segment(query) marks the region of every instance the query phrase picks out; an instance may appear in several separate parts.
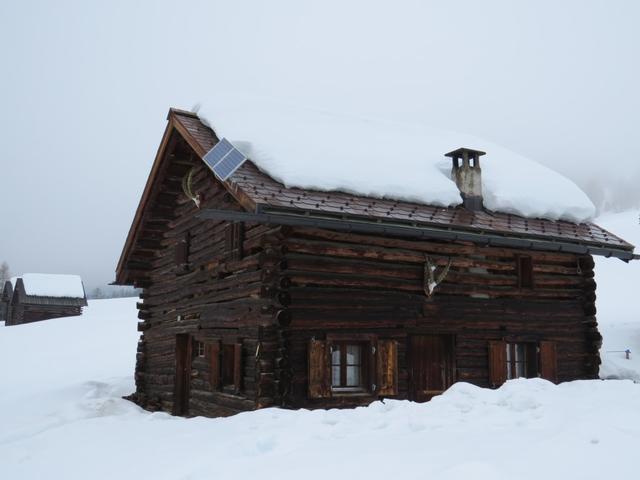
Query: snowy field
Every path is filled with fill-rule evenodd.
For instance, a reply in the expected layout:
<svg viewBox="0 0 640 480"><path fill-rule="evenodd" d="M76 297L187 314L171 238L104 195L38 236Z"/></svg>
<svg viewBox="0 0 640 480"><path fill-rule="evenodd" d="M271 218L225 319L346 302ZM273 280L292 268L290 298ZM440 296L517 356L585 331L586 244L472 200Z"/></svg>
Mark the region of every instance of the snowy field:
<svg viewBox="0 0 640 480"><path fill-rule="evenodd" d="M353 410L309 411L262 410L225 419L175 418L163 413L148 413L119 397L134 391L133 374L137 337L135 299L91 300L84 316L0 329L0 479L134 479L173 480L258 477L266 479L388 478L443 479L575 479L638 478L637 450L640 445L640 386L627 379L573 382L556 386L542 380L513 380L494 392L459 382L443 395L424 405L392 400ZM597 260L599 322L605 338L603 349L603 376L640 379L640 322L637 295L640 264L627 265L617 260ZM601 223L640 245L637 211L603 217ZM632 360L626 360L623 353L606 352L631 348Z"/></svg>

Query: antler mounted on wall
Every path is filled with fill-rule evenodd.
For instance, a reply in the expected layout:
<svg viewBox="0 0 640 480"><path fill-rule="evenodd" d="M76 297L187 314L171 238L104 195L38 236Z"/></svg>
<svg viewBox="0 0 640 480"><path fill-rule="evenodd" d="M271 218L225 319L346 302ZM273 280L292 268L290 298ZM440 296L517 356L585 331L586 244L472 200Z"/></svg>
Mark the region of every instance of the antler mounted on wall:
<svg viewBox="0 0 640 480"><path fill-rule="evenodd" d="M185 195L195 203L196 207L200 208L200 194L193 194L193 186L192 182L194 173L196 168L191 168L185 176L182 181L182 188Z"/></svg>
<svg viewBox="0 0 640 480"><path fill-rule="evenodd" d="M431 297L436 287L442 282L449 272L452 262L451 258L449 257L447 264L440 273L436 274L437 266L431 259L429 256L425 256L424 277L424 291L427 297Z"/></svg>

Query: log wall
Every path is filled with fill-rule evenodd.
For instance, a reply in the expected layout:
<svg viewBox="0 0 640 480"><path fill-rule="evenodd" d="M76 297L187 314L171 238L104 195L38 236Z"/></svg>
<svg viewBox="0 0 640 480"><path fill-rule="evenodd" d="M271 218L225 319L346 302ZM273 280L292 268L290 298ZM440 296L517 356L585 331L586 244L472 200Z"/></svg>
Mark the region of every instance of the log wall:
<svg viewBox="0 0 640 480"><path fill-rule="evenodd" d="M8 326L34 322L63 317L82 315L82 307L76 306L59 306L33 305L17 304L9 307L9 315L5 324Z"/></svg>
<svg viewBox="0 0 640 480"><path fill-rule="evenodd" d="M416 241L299 228L289 230L284 243L280 274L291 302L285 313L290 323L282 331L287 343L290 385L282 388L288 392L283 403L295 407L361 404L373 401L371 397L309 400L307 394L307 349L310 338L324 338L328 332L367 332L398 340L399 398L408 398L409 366L407 356L407 337L412 334L452 334L455 339L455 379L489 387L488 356L488 341L500 339L515 341L556 341L557 347L558 381L598 377L600 337L595 317L595 287L592 257L569 254L522 251L513 249L482 247L466 243L444 243ZM428 299L423 290L425 254L442 267L451 259L451 269L433 297ZM515 257L523 253L533 258L534 288L519 288Z"/></svg>
<svg viewBox="0 0 640 480"><path fill-rule="evenodd" d="M279 310L272 271L276 252L271 246L279 241L279 227L245 224L242 246L243 254L240 259L226 250L228 223L199 220L196 216L203 208L241 209L239 205L188 147L175 137L161 179L154 187L153 198L144 218L142 231L127 268L137 271L137 286L143 288L139 305L139 331L143 332L139 342L136 367L136 393L130 398L146 408L173 412L176 375L176 335L189 334L193 341L241 343L241 386L238 391L212 387L210 362L208 358L193 357L192 361L188 415L224 416L274 403L273 373L263 374L261 366L271 364L274 353L272 323ZM193 190L201 195L200 209L182 191L181 181L193 167ZM189 239L186 267L176 263L176 246L186 235Z"/></svg>

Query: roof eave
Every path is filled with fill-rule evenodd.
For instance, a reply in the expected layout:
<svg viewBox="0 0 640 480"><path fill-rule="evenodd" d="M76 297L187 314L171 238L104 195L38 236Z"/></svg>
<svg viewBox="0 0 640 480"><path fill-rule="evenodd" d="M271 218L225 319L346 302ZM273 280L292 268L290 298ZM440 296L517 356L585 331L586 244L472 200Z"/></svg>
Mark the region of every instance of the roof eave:
<svg viewBox="0 0 640 480"><path fill-rule="evenodd" d="M456 241L467 241L486 246L517 248L533 250L580 254L587 254L618 258L627 262L637 258L632 249L615 248L604 244L592 244L551 240L457 230L453 228L444 229L426 225L390 223L357 218L334 218L316 215L312 212L293 213L278 211L261 205L256 209L256 213L237 212L208 209L202 211L199 216L203 218L255 222L328 229L361 233L403 236L421 239Z"/></svg>

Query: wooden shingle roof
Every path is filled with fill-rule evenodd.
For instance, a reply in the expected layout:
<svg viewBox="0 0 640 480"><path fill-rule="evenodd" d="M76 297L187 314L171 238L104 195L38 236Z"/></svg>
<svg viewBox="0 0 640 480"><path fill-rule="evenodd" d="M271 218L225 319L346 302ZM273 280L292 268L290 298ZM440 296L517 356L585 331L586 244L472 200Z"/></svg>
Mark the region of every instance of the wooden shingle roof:
<svg viewBox="0 0 640 480"><path fill-rule="evenodd" d="M546 219L529 218L507 213L487 211L471 212L461 207L447 208L408 202L374 198L340 192L323 192L284 186L256 167L251 161L247 161L225 182L232 193L242 194L244 205L247 197L258 210L264 206L295 211L361 217L381 221L407 222L411 224L426 225L440 228L509 235L525 238L551 239L600 247L618 249L633 252L634 246L592 222L577 224L566 221L554 221ZM188 141L201 157L218 142L215 133L194 115L174 110L175 119L191 137Z"/></svg>

